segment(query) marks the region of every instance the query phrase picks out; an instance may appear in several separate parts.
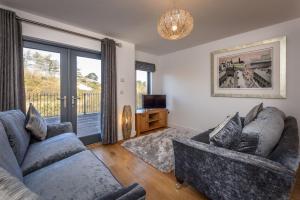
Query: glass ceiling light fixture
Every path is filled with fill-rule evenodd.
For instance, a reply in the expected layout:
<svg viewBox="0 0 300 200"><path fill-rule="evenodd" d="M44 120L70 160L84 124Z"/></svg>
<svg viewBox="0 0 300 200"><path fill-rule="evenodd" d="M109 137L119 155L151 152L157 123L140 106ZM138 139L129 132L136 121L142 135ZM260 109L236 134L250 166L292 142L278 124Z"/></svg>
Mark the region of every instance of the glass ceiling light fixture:
<svg viewBox="0 0 300 200"><path fill-rule="evenodd" d="M191 14L186 10L183 9L173 8L162 15L158 23L157 28L158 32L162 38L169 40L178 40L183 38L190 34L193 29L193 18Z"/></svg>

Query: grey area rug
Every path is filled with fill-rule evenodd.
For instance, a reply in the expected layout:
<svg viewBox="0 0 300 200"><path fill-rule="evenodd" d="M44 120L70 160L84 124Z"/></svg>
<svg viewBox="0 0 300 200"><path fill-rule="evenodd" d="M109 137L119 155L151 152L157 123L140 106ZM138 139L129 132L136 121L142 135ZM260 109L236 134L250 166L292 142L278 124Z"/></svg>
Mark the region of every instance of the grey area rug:
<svg viewBox="0 0 300 200"><path fill-rule="evenodd" d="M187 129L179 128L169 128L164 130L160 131L147 135L128 140L123 143L122 146L143 160L159 170L166 173L171 172L174 168L174 153L173 148L172 139L177 138L188 138L192 137L198 133Z"/></svg>

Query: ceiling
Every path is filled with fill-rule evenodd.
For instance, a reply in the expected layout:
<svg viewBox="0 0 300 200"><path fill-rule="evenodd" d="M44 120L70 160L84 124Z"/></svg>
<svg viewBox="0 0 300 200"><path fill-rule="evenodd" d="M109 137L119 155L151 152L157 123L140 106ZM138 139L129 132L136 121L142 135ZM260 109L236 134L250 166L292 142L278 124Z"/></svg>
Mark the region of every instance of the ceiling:
<svg viewBox="0 0 300 200"><path fill-rule="evenodd" d="M156 28L157 22L161 14L168 9L172 8L174 0L0 0L2 4L38 15L46 17L93 31L137 44L135 49L157 55L162 55L219 39L240 33L300 17L300 0L175 0L177 7L184 8L190 11L194 18L194 31L187 37L177 41L168 41L161 38L158 34Z"/></svg>

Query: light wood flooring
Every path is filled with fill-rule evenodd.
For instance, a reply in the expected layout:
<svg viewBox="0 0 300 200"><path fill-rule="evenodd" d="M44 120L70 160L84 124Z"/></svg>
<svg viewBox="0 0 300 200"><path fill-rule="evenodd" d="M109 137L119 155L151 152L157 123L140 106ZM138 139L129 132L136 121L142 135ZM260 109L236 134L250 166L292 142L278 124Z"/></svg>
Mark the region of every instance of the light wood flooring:
<svg viewBox="0 0 300 200"><path fill-rule="evenodd" d="M109 168L113 174L123 185L127 186L135 182L139 183L144 187L147 192L147 200L207 200L207 198L203 195L198 192L193 188L189 186L185 186L178 190L176 188L176 181L173 173L163 173L159 171L150 165L146 163L122 147L120 143L112 145L107 145L95 144L88 146ZM292 197L293 200L300 200L300 174L299 172L295 188L294 189Z"/></svg>

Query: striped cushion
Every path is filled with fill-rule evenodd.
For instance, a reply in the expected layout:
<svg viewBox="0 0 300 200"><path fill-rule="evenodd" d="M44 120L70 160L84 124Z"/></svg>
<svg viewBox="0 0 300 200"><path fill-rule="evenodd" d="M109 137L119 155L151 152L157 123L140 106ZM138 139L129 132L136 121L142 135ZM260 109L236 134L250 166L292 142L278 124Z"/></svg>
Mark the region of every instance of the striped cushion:
<svg viewBox="0 0 300 200"><path fill-rule="evenodd" d="M30 190L20 181L16 178L10 175L7 171L2 168L0 168L0 199L7 200L37 200L41 199L38 195L34 193Z"/></svg>

